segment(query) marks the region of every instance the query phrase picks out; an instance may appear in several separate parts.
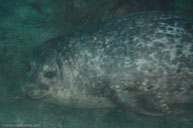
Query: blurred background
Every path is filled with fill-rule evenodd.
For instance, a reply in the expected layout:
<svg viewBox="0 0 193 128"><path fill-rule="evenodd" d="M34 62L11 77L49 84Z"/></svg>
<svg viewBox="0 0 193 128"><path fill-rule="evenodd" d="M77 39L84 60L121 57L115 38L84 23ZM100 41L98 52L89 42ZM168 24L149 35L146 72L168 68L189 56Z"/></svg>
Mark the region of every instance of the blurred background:
<svg viewBox="0 0 193 128"><path fill-rule="evenodd" d="M29 57L34 47L51 38L82 29L86 26L106 21L110 19L124 15L131 12L150 10L169 11L181 12L193 20L193 0L0 0L0 128L9 126L5 124L33 124L37 127L50 128L128 128L193 128L193 117L190 115L185 115L182 117L162 117L158 118L146 117L142 117L128 113L124 114L118 110L112 110L111 112L107 112L107 110L97 110L75 109L62 106L39 102L37 101L33 101L23 98L21 91L21 87L25 80L25 68L24 63Z"/></svg>

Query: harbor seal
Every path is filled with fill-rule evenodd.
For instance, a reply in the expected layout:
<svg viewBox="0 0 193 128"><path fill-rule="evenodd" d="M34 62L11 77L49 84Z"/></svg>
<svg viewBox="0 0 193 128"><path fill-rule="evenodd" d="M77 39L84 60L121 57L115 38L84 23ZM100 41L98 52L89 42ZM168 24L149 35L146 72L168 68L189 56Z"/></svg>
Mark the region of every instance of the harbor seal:
<svg viewBox="0 0 193 128"><path fill-rule="evenodd" d="M173 13L158 12L151 11L147 12L142 12L132 13L117 19L113 19L106 23L91 26L84 30L52 39L35 48L31 61L28 67L29 79L22 91L30 98L42 100L47 102L56 103L79 108L101 108L118 107L134 113L152 116L159 116L172 113L175 107L174 104L183 104L193 102L193 27L191 23L183 17Z"/></svg>

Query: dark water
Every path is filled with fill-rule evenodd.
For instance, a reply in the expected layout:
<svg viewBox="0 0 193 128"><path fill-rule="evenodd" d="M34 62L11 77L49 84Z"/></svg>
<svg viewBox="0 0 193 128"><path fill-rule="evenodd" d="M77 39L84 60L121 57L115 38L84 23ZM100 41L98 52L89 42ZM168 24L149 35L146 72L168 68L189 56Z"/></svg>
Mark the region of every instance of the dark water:
<svg viewBox="0 0 193 128"><path fill-rule="evenodd" d="M25 80L25 63L28 59L34 47L51 38L81 29L88 25L109 20L110 18L118 17L130 12L149 10L173 11L182 12L192 19L193 9L193 2L190 0L180 0L182 1L174 0L157 0L155 3L155 0L106 0L101 1L93 0L46 0L42 1L34 0L0 0L0 127L8 128L23 127L28 128L32 127L43 128L193 128L193 114L189 113L181 116L149 117L140 116L129 113L125 113L120 110L100 110L94 109L90 110L84 109L76 109L68 107L35 101L28 99L22 95L21 88Z"/></svg>

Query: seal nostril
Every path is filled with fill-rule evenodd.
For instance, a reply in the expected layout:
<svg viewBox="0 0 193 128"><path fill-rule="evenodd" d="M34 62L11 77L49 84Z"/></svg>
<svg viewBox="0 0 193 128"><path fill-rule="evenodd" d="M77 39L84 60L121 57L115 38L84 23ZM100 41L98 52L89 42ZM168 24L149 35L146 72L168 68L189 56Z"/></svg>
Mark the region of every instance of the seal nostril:
<svg viewBox="0 0 193 128"><path fill-rule="evenodd" d="M36 89L34 85L32 84L33 85L29 84L31 85L27 85L23 87L22 86L22 91L24 94L28 94L30 92Z"/></svg>
<svg viewBox="0 0 193 128"><path fill-rule="evenodd" d="M22 87L22 91L24 94L28 92L29 88L28 90L28 87Z"/></svg>
<svg viewBox="0 0 193 128"><path fill-rule="evenodd" d="M29 94L29 89L30 91L29 87L22 87L22 91L25 97L31 97L27 94Z"/></svg>

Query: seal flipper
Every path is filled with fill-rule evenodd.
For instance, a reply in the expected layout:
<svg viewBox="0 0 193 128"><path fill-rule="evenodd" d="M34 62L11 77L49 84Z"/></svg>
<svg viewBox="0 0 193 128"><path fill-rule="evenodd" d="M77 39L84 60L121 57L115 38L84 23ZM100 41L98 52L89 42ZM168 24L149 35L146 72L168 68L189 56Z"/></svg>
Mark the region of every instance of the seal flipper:
<svg viewBox="0 0 193 128"><path fill-rule="evenodd" d="M168 105L164 99L161 93L154 91L152 91L152 92L154 99L154 104L158 110L159 110L163 113L167 114L171 114L171 111Z"/></svg>
<svg viewBox="0 0 193 128"><path fill-rule="evenodd" d="M122 109L122 110L131 112L136 114L148 116L163 116L164 114L164 113L156 111L151 111L147 109L145 109L143 105L142 107L139 103L139 97L141 97L142 96L140 91L133 88L128 89L127 91L121 90L110 89L110 91L107 96L107 98L108 98L119 107Z"/></svg>

